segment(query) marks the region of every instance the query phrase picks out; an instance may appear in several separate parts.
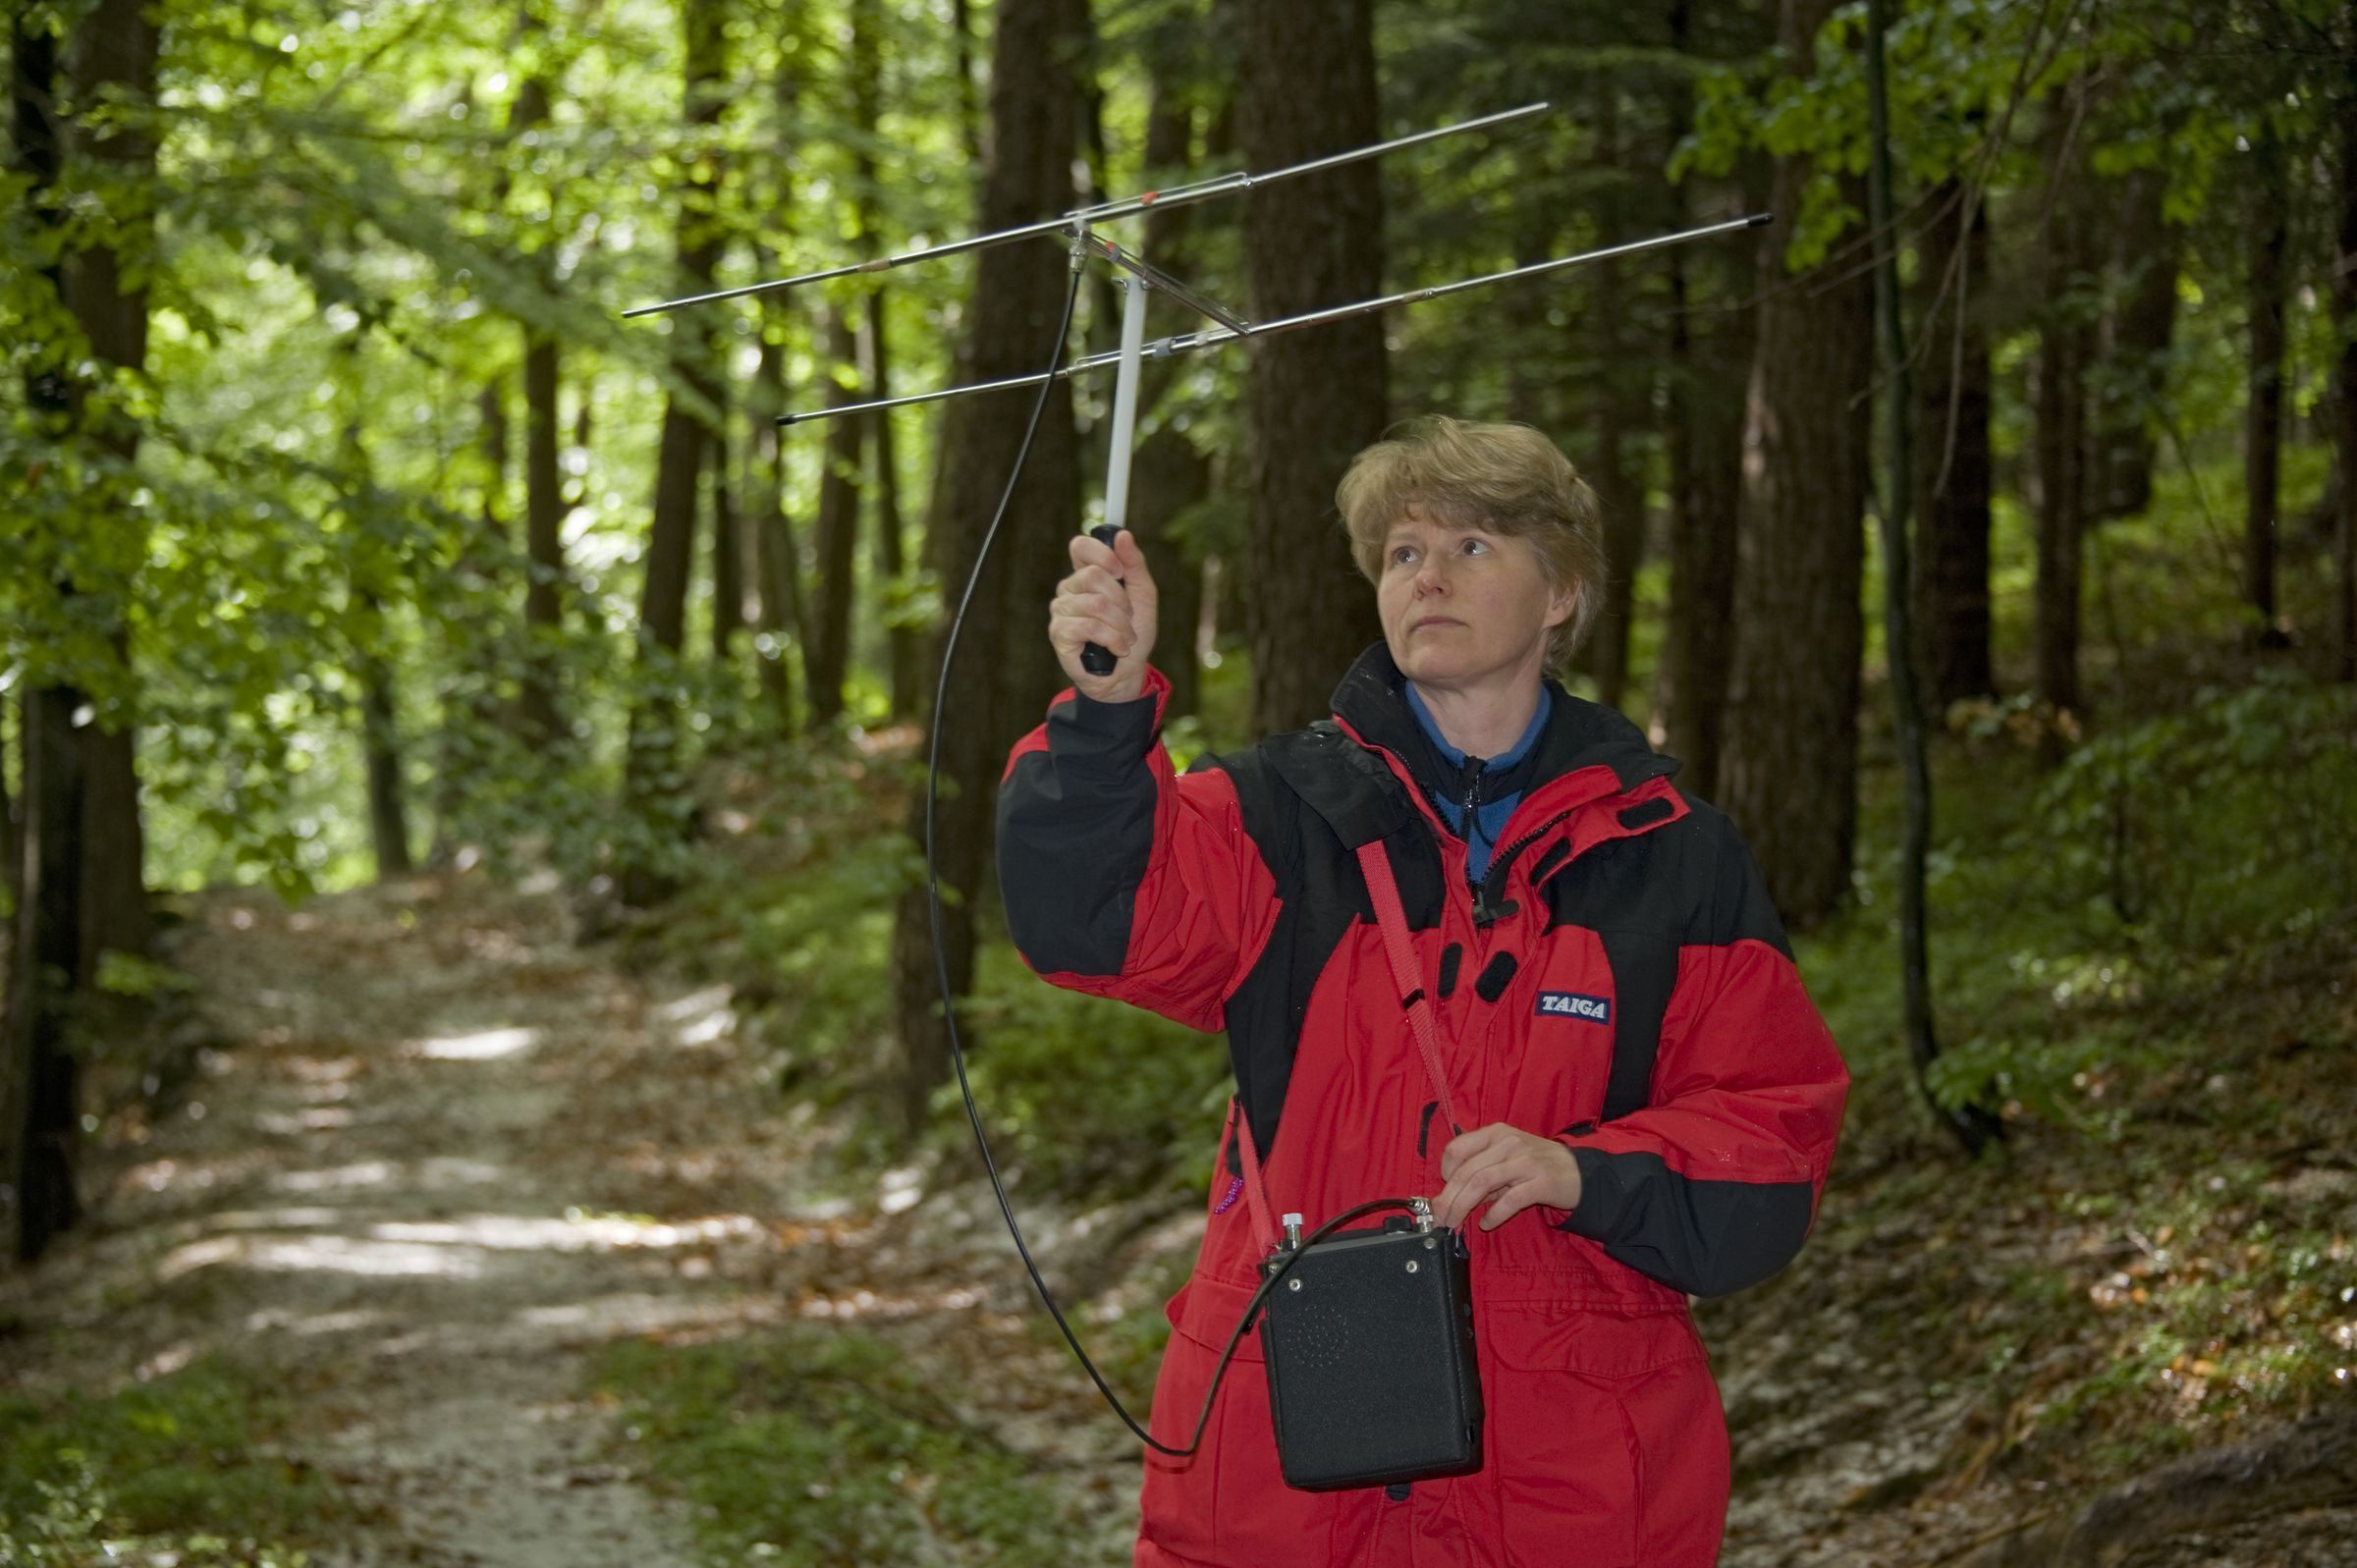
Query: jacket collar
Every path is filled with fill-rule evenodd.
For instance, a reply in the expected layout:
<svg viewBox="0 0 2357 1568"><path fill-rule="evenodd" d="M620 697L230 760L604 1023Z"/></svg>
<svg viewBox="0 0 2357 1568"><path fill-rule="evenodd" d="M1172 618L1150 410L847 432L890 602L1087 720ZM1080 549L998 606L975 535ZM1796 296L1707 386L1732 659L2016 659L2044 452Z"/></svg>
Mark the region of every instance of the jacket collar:
<svg viewBox="0 0 2357 1568"><path fill-rule="evenodd" d="M1480 793L1485 800L1518 790L1528 794L1561 778L1594 768L1609 769L1618 794L1676 772L1679 762L1651 748L1638 727L1617 710L1569 695L1559 683L1548 680L1553 699L1545 730L1520 763L1500 777L1484 777ZM1405 681L1384 642L1378 640L1360 655L1333 693L1333 714L1363 741L1392 754L1425 792L1437 789L1461 798L1461 774L1443 759L1406 704Z"/></svg>

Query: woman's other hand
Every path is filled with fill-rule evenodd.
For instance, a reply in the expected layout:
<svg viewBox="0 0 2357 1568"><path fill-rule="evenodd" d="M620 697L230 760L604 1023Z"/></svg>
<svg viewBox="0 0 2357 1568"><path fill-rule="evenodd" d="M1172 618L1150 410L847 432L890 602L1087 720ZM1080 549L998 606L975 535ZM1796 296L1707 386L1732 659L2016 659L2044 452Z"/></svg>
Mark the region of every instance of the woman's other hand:
<svg viewBox="0 0 2357 1568"><path fill-rule="evenodd" d="M1448 1184L1432 1207L1436 1221L1455 1229L1484 1202L1491 1206L1480 1226L1489 1231L1533 1204L1566 1210L1576 1209L1581 1193L1581 1180L1575 1158L1567 1146L1504 1123L1495 1123L1454 1137L1442 1152L1441 1171Z"/></svg>
<svg viewBox="0 0 2357 1568"><path fill-rule="evenodd" d="M1061 580L1050 608L1049 638L1062 667L1077 691L1099 702L1124 702L1141 696L1157 625L1158 591L1133 534L1124 528L1111 548L1084 533L1069 540L1074 572ZM1081 664L1081 650L1092 640L1116 655L1115 669L1107 676L1090 675Z"/></svg>

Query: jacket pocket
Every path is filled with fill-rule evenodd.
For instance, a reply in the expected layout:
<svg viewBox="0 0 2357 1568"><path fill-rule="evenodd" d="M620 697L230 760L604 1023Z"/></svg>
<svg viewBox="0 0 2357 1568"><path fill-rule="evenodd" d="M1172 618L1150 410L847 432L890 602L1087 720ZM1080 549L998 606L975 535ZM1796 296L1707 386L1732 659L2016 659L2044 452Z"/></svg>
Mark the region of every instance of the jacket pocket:
<svg viewBox="0 0 2357 1568"><path fill-rule="evenodd" d="M1141 1535L1155 1544L1185 1557L1239 1567L1326 1561L1336 1518L1336 1494L1295 1491L1285 1485L1276 1452L1262 1349L1256 1328L1243 1336L1220 1385L1200 1452L1182 1461L1149 1451L1141 1499ZM1252 1291L1238 1283L1191 1278L1165 1309L1174 1326L1157 1383L1150 1431L1163 1443L1182 1447L1192 1434L1216 1364Z"/></svg>
<svg viewBox="0 0 2357 1568"><path fill-rule="evenodd" d="M1485 1394L1490 1417L1488 1460L1505 1561L1515 1568L1562 1562L1566 1542L1578 1541L1581 1561L1596 1568L1635 1568L1641 1561L1647 1482L1674 1457L1654 1451L1637 1410L1652 1379L1709 1376L1702 1347L1683 1312L1626 1313L1540 1307L1497 1309L1485 1321L1487 1358L1496 1373Z"/></svg>

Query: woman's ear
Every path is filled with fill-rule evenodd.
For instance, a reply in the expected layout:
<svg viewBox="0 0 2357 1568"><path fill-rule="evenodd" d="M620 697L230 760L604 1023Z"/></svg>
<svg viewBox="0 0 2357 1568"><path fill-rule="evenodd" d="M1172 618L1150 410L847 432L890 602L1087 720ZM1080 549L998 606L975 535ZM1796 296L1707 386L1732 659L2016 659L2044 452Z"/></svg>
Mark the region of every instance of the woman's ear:
<svg viewBox="0 0 2357 1568"><path fill-rule="evenodd" d="M1587 589L1585 583L1573 583L1556 590L1551 601L1545 624L1551 628L1563 623L1583 604Z"/></svg>

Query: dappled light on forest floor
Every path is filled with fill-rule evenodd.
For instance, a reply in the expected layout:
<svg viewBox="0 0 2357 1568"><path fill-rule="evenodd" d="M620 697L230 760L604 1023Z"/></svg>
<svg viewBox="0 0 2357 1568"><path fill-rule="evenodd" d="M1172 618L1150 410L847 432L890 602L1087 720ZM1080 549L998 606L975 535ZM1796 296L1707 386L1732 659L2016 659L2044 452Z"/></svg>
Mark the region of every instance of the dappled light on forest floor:
<svg viewBox="0 0 2357 1568"><path fill-rule="evenodd" d="M690 1561L691 1525L653 1490L614 1397L583 1397L584 1359L602 1345L727 1346L801 1325L831 1333L913 1335L895 1353L959 1386L992 1368L994 1420L1050 1467L1102 1447L1086 1394L1023 1316L1024 1289L968 1193L941 1193L930 1162L900 1163L847 1184L819 1179L802 1141L818 1129L765 1094L737 1028L732 988L623 976L576 948L555 901L425 880L318 900L296 920L274 903L234 894L203 901L181 962L204 985L219 1038L185 1096L206 1115L158 1110L97 1167L107 1185L95 1224L45 1268L45 1295L6 1306L73 1345L71 1356L28 1369L27 1387L173 1387L210 1367L307 1392L277 1420L366 1523L306 1541L323 1568L456 1551L521 1568ZM1123 1487L1098 1494L1100 1521L1118 1519Z"/></svg>
<svg viewBox="0 0 2357 1568"><path fill-rule="evenodd" d="M430 1058L450 1060L483 1060L517 1055L530 1050L537 1040L536 1031L529 1028L507 1028L421 1041L413 1048L416 1054Z"/></svg>

